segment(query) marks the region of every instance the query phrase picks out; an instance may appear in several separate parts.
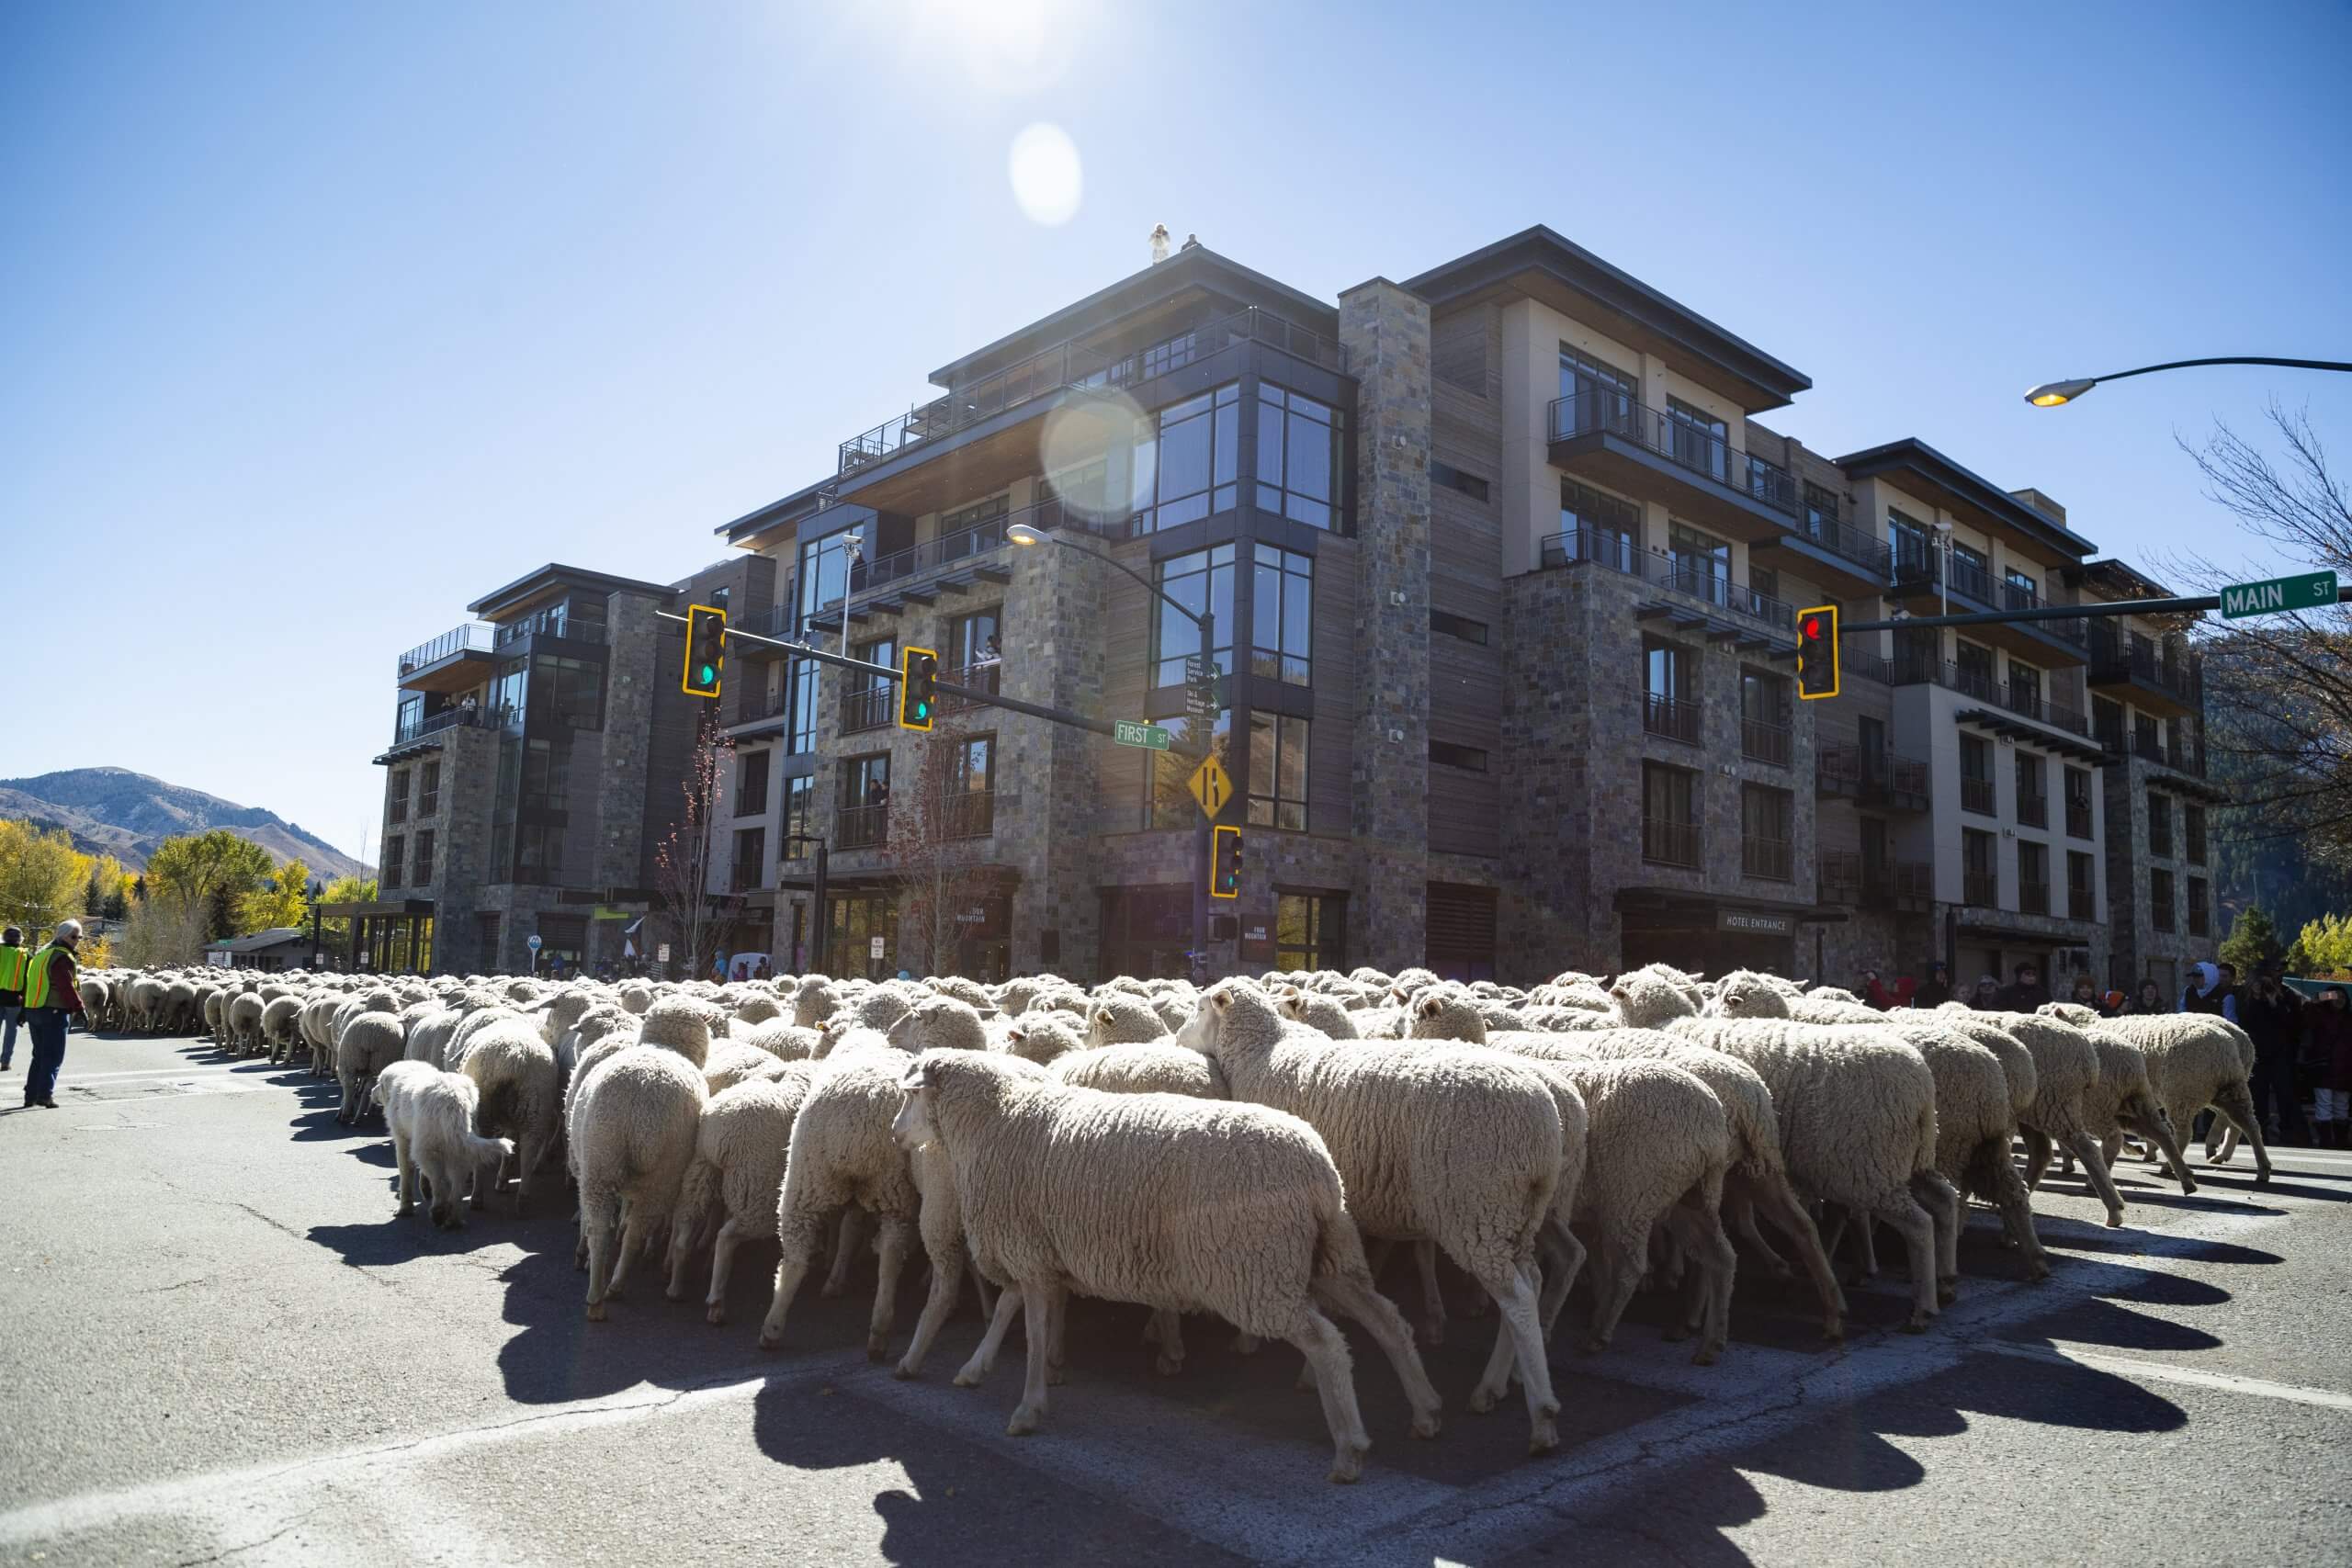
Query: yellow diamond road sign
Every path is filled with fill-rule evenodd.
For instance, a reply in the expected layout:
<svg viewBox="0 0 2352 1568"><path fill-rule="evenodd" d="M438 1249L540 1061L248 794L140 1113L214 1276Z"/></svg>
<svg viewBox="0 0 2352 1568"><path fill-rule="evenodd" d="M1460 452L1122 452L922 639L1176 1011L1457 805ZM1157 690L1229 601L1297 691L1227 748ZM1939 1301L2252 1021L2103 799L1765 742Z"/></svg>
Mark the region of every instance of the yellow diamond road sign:
<svg viewBox="0 0 2352 1568"><path fill-rule="evenodd" d="M1208 818L1215 821L1232 794L1232 784L1229 775L1213 754L1205 758L1189 778L1187 787Z"/></svg>

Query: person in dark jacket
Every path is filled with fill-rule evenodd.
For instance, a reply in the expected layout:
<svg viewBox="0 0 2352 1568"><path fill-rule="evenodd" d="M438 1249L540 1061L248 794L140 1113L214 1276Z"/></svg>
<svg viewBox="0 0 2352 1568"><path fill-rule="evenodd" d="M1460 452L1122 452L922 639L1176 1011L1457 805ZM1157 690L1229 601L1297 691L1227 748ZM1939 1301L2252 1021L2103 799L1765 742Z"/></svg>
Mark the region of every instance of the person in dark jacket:
<svg viewBox="0 0 2352 1568"><path fill-rule="evenodd" d="M18 927L9 926L0 932L0 1072L10 1069L22 1010L24 983L29 954L22 946L22 934Z"/></svg>
<svg viewBox="0 0 2352 1568"><path fill-rule="evenodd" d="M2283 983L2278 967L2266 966L2249 994L2241 999L2238 1021L2254 1042L2256 1058L2250 1084L2256 1116L2264 1118L2271 1134L2287 1146L2308 1146L2311 1139L2297 1090L2295 1069L2302 1046L2302 1003Z"/></svg>
<svg viewBox="0 0 2352 1568"><path fill-rule="evenodd" d="M1971 1008L1977 1010L2004 1010L2003 989L1996 975L1988 973L1980 976L1966 1001Z"/></svg>
<svg viewBox="0 0 2352 1568"><path fill-rule="evenodd" d="M2030 961L2022 961L2014 965L2012 984L2000 991L1997 1005L2000 1010L2031 1013L2052 999L2047 987L2042 984L2038 966Z"/></svg>
<svg viewBox="0 0 2352 1568"><path fill-rule="evenodd" d="M2139 1014L2156 1014L2176 1010L2166 1005L2162 990L2155 979L2152 977L2143 980L2136 997L2130 1005L2129 1011Z"/></svg>
<svg viewBox="0 0 2352 1568"><path fill-rule="evenodd" d="M2222 967L2207 962L2193 965L2189 983L2184 989L2177 1010L2183 1012L2199 1012L2222 1016L2236 1021L2234 998L2223 978Z"/></svg>
<svg viewBox="0 0 2352 1568"><path fill-rule="evenodd" d="M2347 1011L2346 990L2341 984L2324 987L2317 1001L2305 1010L2310 1055L2317 1076L2315 1142L2321 1146L2341 1148L2352 1146L2352 1011Z"/></svg>
<svg viewBox="0 0 2352 1568"><path fill-rule="evenodd" d="M36 952L28 963L25 996L28 1032L31 1036L32 1056L28 1071L24 1105L57 1109L53 1095L55 1080L65 1055L68 1019L85 1016L75 986L75 955L81 934L79 922L69 919L53 929L50 942Z"/></svg>
<svg viewBox="0 0 2352 1568"><path fill-rule="evenodd" d="M1913 1008L1931 1009L1953 999L1950 968L1945 964L1938 962L1930 964L1928 980L1914 991L1910 1003Z"/></svg>

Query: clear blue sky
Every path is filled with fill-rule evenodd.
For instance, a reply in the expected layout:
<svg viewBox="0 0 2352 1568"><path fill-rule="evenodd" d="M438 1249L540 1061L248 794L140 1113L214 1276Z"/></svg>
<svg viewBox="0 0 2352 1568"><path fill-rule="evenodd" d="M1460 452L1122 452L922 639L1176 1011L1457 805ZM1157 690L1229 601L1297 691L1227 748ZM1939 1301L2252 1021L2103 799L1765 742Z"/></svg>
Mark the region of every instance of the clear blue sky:
<svg viewBox="0 0 2352 1568"><path fill-rule="evenodd" d="M116 6L84 0L0 7L0 628L19 700L0 735L0 776L112 762L274 809L352 851L375 829L396 653L462 620L465 601L549 558L664 579L718 557L714 525L828 472L836 442L907 407L930 367L1139 266L1155 220L1323 298L1376 273L1396 277L1544 221L1811 374L1817 387L1773 423L1829 453L1916 434L2006 485L2044 488L2109 552L2241 551L2173 442L2222 418L2253 428L2272 392L2308 404L2352 466L2352 378L2231 370L2127 381L2059 413L2025 407L2032 381L2212 352L2352 358L2351 11L2341 6L1088 6L1067 0L843 6ZM1076 215L1052 227L1023 213L1006 173L1012 139L1039 120L1067 131L1084 171Z"/></svg>

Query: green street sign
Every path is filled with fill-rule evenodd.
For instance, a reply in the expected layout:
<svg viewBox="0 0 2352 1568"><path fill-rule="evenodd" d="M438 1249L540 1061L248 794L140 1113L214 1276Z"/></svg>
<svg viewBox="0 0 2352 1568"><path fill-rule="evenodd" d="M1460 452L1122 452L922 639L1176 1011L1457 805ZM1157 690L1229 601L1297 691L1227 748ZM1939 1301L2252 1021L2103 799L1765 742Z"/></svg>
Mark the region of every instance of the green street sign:
<svg viewBox="0 0 2352 1568"><path fill-rule="evenodd" d="M1114 724L1114 742L1124 746L1163 750L1170 749L1171 733L1164 728L1125 720L1116 720Z"/></svg>
<svg viewBox="0 0 2352 1568"><path fill-rule="evenodd" d="M2220 592L2222 617L2233 619L2267 614L2322 608L2337 603L2338 581L2335 571L2329 570L2223 587Z"/></svg>

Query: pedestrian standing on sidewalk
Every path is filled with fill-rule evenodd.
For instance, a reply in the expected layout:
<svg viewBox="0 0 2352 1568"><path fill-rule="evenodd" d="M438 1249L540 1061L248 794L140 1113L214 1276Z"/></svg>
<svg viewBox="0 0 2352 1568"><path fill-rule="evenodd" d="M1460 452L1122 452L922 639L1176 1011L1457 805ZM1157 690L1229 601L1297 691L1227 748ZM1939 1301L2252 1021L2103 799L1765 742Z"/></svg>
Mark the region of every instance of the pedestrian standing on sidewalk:
<svg viewBox="0 0 2352 1568"><path fill-rule="evenodd" d="M2241 999L2238 1021L2256 1044L2256 1058L2250 1086L2256 1117L2267 1122L2267 1134L2287 1146L2307 1146L2311 1141L2297 1090L2295 1069L2302 1043L2301 1001L2283 986L2278 967L2267 964L2250 993Z"/></svg>
<svg viewBox="0 0 2352 1568"><path fill-rule="evenodd" d="M2328 985L2322 989L2317 1002L2306 1010L2312 1054L2317 1071L2315 1144L2323 1147L2352 1148L2352 1011L2347 1011L2346 992L2342 985Z"/></svg>
<svg viewBox="0 0 2352 1568"><path fill-rule="evenodd" d="M80 922L69 919L53 929L50 942L31 955L23 1002L32 1051L26 1084L25 1106L56 1109L53 1088L64 1056L69 1017L84 1017L83 1005L74 985L76 970L75 954L81 936Z"/></svg>
<svg viewBox="0 0 2352 1568"><path fill-rule="evenodd" d="M2175 1010L2166 1005L2158 982L2152 976L2142 981L2137 997L2130 1010L2136 1014L2157 1014Z"/></svg>
<svg viewBox="0 0 2352 1568"><path fill-rule="evenodd" d="M23 991L28 954L22 945L22 933L18 927L9 926L0 932L0 1072L11 1068L23 1003Z"/></svg>
<svg viewBox="0 0 2352 1568"><path fill-rule="evenodd" d="M1929 978L1913 992L1909 1005L1918 1009L1933 1009L1953 999L1951 974L1949 966L1939 961L1929 964Z"/></svg>

